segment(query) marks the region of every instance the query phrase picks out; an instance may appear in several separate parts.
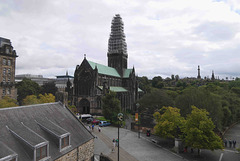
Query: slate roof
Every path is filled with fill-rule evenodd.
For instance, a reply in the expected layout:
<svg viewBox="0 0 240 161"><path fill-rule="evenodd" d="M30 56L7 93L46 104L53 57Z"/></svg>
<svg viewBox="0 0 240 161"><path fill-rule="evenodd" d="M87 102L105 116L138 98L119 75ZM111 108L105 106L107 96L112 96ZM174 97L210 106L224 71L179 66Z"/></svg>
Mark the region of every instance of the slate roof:
<svg viewBox="0 0 240 161"><path fill-rule="evenodd" d="M70 151L94 138L93 136L77 118L64 106L59 102L55 103L51 103L17 107L5 108L0 109L0 142L5 146L0 146L9 148L5 148L6 156L9 153L18 155L18 161L31 161L33 160L28 151L25 147L24 143L20 141L13 134L9 129L10 129L22 137L28 142L35 146L40 143L48 141L49 143L49 152L50 160L54 160L64 155ZM67 149L60 152L58 146L55 142L51 135L43 129L37 122L44 123L44 125L53 130L60 135L61 135L67 132L70 133L71 138L70 143L71 147L67 148ZM63 128L61 129L57 127Z"/></svg>
<svg viewBox="0 0 240 161"><path fill-rule="evenodd" d="M116 77L120 78L121 77L117 70L114 68L110 67L100 64L87 60L90 65L92 69L95 69L96 66L98 70L98 73L102 74ZM123 78L129 78L129 76L133 69L124 69L123 76Z"/></svg>

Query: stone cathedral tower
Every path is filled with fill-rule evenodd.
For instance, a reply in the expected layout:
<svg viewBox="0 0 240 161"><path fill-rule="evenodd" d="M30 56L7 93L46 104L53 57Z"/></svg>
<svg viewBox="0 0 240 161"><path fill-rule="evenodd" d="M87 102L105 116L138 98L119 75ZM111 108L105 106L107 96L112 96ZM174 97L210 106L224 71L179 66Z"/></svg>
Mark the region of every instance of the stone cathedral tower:
<svg viewBox="0 0 240 161"><path fill-rule="evenodd" d="M108 66L111 67L115 68L119 73L122 77L124 69L127 69L127 60L128 56L127 51L127 46L125 38L124 29L124 25L122 19L119 14L116 14L113 18L112 22L111 29L110 37L108 43L108 54L107 52L108 60Z"/></svg>

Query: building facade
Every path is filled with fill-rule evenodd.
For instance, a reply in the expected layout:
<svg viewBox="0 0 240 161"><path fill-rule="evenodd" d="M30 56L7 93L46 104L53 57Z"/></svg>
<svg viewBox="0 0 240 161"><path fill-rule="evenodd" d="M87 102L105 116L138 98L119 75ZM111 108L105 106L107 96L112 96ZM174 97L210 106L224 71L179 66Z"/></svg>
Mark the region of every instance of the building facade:
<svg viewBox="0 0 240 161"><path fill-rule="evenodd" d="M117 96L121 103L121 107L123 111L130 110L135 110L135 103L143 94L143 90L139 89L134 67L128 70L127 65L128 56L127 51L127 46L125 38L123 22L119 14L114 16L112 21L110 37L108 43L108 50L107 54L108 58L108 66L100 64L87 60L86 55L80 65L77 65L75 71L74 75L73 88L72 99L73 103L77 108L79 113L102 113L101 98L106 92L110 90L116 92Z"/></svg>
<svg viewBox="0 0 240 161"><path fill-rule="evenodd" d="M15 73L16 59L17 55L15 50L13 50L13 47L10 40L0 37L0 83L1 81L0 88L0 99L4 97L5 96L7 96L14 99L17 99L17 90L15 87Z"/></svg>

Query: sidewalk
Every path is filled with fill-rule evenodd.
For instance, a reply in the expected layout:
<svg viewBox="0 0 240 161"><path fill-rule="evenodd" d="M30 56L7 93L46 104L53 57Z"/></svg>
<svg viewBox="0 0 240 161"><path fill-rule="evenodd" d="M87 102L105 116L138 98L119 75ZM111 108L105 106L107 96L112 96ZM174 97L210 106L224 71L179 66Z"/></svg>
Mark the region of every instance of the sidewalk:
<svg viewBox="0 0 240 161"><path fill-rule="evenodd" d="M109 151L112 151L113 144L111 139L105 135L101 132L98 132L96 129L93 133L96 137L97 135L97 139L101 139L107 146L109 149ZM119 152L120 150L120 156L119 154L120 158L119 159L122 161L139 161L123 149L122 149L120 145ZM114 152L110 152L110 154L106 154L114 161L117 161L118 160L118 147L116 147Z"/></svg>

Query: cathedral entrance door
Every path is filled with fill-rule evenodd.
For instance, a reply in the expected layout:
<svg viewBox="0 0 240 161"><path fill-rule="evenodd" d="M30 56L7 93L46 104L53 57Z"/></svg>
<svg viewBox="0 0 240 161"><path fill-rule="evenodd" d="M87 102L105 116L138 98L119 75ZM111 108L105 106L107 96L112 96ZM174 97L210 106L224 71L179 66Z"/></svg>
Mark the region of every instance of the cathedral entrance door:
<svg viewBox="0 0 240 161"><path fill-rule="evenodd" d="M82 99L82 101L81 99L79 104L80 106L80 110L82 114L89 114L90 112L90 102L86 99Z"/></svg>

